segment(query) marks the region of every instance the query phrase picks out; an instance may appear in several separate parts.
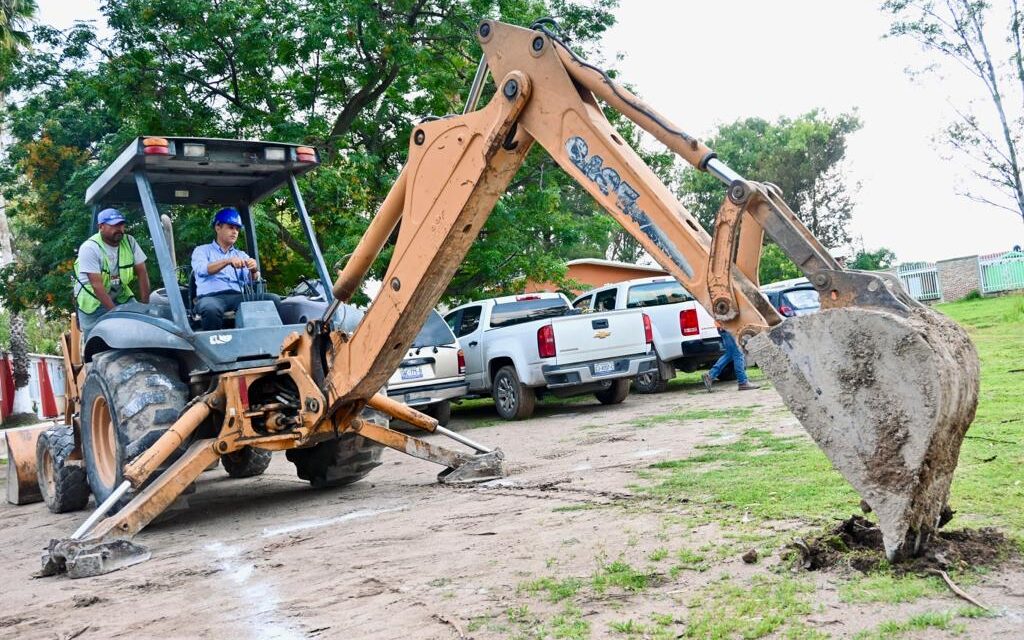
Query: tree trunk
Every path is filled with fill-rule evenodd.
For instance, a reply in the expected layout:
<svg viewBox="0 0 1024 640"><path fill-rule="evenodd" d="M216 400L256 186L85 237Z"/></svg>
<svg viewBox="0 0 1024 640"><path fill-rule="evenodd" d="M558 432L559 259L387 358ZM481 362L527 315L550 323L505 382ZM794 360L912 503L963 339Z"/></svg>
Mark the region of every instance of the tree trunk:
<svg viewBox="0 0 1024 640"><path fill-rule="evenodd" d="M10 341L11 345L11 360L15 390L13 411L15 414L32 412L31 400L28 387L30 362L28 352L28 345L25 333L25 320L20 314L14 314L11 319Z"/></svg>

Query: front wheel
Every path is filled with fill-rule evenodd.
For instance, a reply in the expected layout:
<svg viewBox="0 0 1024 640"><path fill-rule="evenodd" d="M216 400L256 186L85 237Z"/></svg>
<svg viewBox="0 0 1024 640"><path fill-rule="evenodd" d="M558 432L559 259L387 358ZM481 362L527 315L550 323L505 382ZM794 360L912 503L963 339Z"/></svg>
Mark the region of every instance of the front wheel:
<svg viewBox="0 0 1024 640"><path fill-rule="evenodd" d="M262 475L270 463L272 455L271 451L250 447L245 447L237 451L223 455L220 459L228 475L233 478L244 478Z"/></svg>
<svg viewBox="0 0 1024 640"><path fill-rule="evenodd" d="M88 502L90 491L84 467L79 464L67 464L75 446L73 430L70 426L60 425L46 430L37 438L36 449L37 477L41 494L49 510L53 513L63 513L83 509Z"/></svg>
<svg viewBox="0 0 1024 640"><path fill-rule="evenodd" d="M621 403L628 397L630 386L630 379L626 378L612 380L608 388L597 392L593 395L604 405L612 405Z"/></svg>
<svg viewBox="0 0 1024 640"><path fill-rule="evenodd" d="M536 396L532 388L521 384L514 366L507 365L499 369L494 378L492 386L492 394L498 415L506 420L515 420L526 419L532 416L535 410Z"/></svg>
<svg viewBox="0 0 1024 640"><path fill-rule="evenodd" d="M81 410L81 434L83 454L88 482L97 503L102 503L122 483L124 466L154 443L156 439L175 423L187 401L189 391L179 377L177 361L160 355L143 352L113 350L97 355L92 361L83 387ZM127 494L114 507L118 510L132 498ZM166 464L170 464L183 451L184 446L169 457Z"/></svg>

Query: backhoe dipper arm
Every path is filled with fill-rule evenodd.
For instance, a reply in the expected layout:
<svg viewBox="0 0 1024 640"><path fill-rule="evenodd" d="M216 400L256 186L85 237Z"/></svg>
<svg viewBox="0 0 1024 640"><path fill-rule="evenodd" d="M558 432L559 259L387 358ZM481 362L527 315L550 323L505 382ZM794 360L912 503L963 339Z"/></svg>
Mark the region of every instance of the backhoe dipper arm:
<svg viewBox="0 0 1024 640"><path fill-rule="evenodd" d="M623 89L610 86L546 33L485 20L477 30L487 64L498 86L491 103L478 111L421 124L413 132L407 165L334 286L334 294L342 301L349 297L398 222L402 221L394 252L379 295L350 339L335 339L325 388L329 407L372 396L393 372L412 339L453 276L494 205L536 141L608 211L642 246L708 308L713 308L708 286L712 239L607 121L591 89L603 90L610 103L643 126L649 126L686 159L704 168L715 161L712 151L692 138L656 124L665 121L627 94L628 102L616 97ZM760 254L761 227L750 223L754 233L736 233L738 246L754 256L745 269L733 268L735 250L728 246L722 266L733 312L722 319L726 327L745 337L759 332L780 320L756 289L756 257Z"/></svg>
<svg viewBox="0 0 1024 640"><path fill-rule="evenodd" d="M338 301L347 301L399 222L398 238L380 293L352 335L309 327L323 361L321 384L328 416L338 416L374 395L390 376L460 264L496 202L536 141L744 346L809 433L878 516L889 559L918 552L936 527L947 497L959 447L977 404L978 365L973 346L963 329L911 299L892 275L843 270L795 215L772 184L744 180L701 144L570 50L543 23L531 30L486 20L476 30L484 53L464 114L422 123L413 130L407 165L333 288ZM707 171L725 183L726 194L711 237L608 122L596 100L622 113L701 171ZM759 291L757 269L764 234L776 242L818 289L823 312L783 321ZM496 94L484 108L473 112L487 68L496 82ZM908 385L906 371L915 371L913 383Z"/></svg>

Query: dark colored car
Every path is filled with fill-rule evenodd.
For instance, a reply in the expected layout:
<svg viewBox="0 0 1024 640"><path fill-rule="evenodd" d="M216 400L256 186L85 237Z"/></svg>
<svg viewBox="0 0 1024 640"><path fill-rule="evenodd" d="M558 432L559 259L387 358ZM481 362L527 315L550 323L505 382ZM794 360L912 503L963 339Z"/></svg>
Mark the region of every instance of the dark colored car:
<svg viewBox="0 0 1024 640"><path fill-rule="evenodd" d="M768 299L774 308L784 317L793 317L817 312L820 308L819 295L817 291L805 277L778 282L762 286L760 290Z"/></svg>

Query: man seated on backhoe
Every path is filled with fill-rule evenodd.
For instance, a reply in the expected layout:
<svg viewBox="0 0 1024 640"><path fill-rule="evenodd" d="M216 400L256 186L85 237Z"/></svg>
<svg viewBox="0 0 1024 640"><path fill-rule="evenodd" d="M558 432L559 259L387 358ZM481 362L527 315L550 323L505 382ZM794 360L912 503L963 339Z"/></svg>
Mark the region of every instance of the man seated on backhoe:
<svg viewBox="0 0 1024 640"><path fill-rule="evenodd" d="M83 336L87 335L103 315L118 305L135 300L132 288L133 283L138 279L139 301L147 304L149 300L150 284L145 265L146 256L132 236L125 233L125 218L117 209L106 208L97 215L98 232L89 238L80 246L74 267L76 278L75 294L78 320Z"/></svg>
<svg viewBox="0 0 1024 640"><path fill-rule="evenodd" d="M215 233L214 242L196 247L192 254L192 267L196 282L197 303L196 310L201 318L201 330L206 331L223 329L225 312L236 311L243 300L243 288L259 280L259 272L257 262L243 251L235 247L242 225L240 214L236 209L229 207L216 212L212 223ZM276 294L264 293L250 298L273 301L279 312L280 299Z"/></svg>

